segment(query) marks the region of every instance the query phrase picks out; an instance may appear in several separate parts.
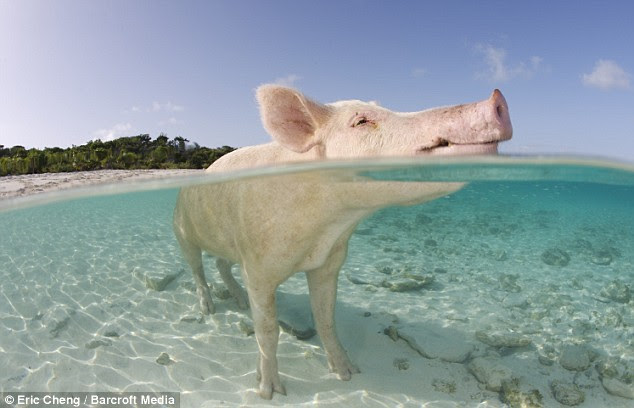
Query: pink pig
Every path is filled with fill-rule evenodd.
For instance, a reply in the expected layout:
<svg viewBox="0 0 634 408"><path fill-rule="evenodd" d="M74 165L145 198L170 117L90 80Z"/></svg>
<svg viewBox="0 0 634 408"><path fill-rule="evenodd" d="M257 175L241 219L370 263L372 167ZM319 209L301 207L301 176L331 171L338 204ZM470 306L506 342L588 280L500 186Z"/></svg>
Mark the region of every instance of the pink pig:
<svg viewBox="0 0 634 408"><path fill-rule="evenodd" d="M378 209L392 205L410 205L432 200L460 189L464 183L375 181L355 175L321 171L255 178L184 188L180 192L174 214L174 230L186 260L193 270L202 311L207 314L215 311L203 270L201 252L206 251L217 257L216 265L225 283L241 309L251 308L259 351L257 372L260 396L270 399L275 391L285 395L285 389L280 380L276 355L279 333L276 315L275 292L278 286L296 272L306 271L315 325L326 353L330 369L345 381L360 370L350 361L335 332L334 311L339 271L346 257L349 238L360 221ZM506 101L497 89L489 98L481 102L409 113L396 113L374 104L354 100L323 104L313 101L296 90L276 85L263 85L256 90L263 124L275 141L267 144L241 148L224 156L208 168L206 172L225 172L254 167L306 161L394 156L417 156L422 160L431 155L496 154L498 143L511 138L512 128ZM239 263L248 296L231 275L231 265Z"/></svg>

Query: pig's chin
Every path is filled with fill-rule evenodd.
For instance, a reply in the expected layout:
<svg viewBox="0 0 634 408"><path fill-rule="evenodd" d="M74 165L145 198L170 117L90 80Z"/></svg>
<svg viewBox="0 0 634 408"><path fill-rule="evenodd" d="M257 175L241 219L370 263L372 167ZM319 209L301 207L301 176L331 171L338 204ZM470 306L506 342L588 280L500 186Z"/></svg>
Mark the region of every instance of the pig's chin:
<svg viewBox="0 0 634 408"><path fill-rule="evenodd" d="M417 155L489 155L498 153L498 142L490 142L492 143L472 144L453 144L445 146L439 146L432 148L416 150Z"/></svg>

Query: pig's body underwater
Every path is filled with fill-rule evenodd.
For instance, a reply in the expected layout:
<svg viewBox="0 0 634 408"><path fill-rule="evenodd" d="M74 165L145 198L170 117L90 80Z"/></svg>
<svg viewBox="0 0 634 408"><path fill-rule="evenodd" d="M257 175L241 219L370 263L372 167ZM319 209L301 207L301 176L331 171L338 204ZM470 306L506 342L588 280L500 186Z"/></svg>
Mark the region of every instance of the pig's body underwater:
<svg viewBox="0 0 634 408"><path fill-rule="evenodd" d="M185 258L193 270L203 313L214 313L214 306L204 274L201 253L207 251L217 257L217 266L223 280L241 308L251 307L259 350L258 373L260 396L271 399L273 392L285 393L278 371L276 353L279 334L275 303L275 289L293 274L300 271L306 272L315 324L327 355L329 368L345 381L359 371L348 357L335 332L334 313L338 273L346 257L349 238L360 221L376 210L391 205L412 205L437 198L462 188L462 183L417 183L378 181L327 172L312 172L234 181L226 183L189 187L181 190L174 214L174 230ZM253 167L314 160L393 156L413 156L496 153L498 142L512 138L512 129L506 101L497 89L483 102L411 113L395 113L371 103L345 101L324 105L310 100L296 90L274 85L263 85L257 91L263 124L275 141L267 144L242 148L224 156L208 168L207 172L224 172ZM231 265L240 264L247 295L231 275Z"/></svg>

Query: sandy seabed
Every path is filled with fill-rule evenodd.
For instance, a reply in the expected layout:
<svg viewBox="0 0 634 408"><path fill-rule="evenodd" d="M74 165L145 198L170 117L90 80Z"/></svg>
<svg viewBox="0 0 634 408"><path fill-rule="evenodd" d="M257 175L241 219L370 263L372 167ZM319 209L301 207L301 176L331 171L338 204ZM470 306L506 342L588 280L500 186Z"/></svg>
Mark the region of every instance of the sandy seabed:
<svg viewBox="0 0 634 408"><path fill-rule="evenodd" d="M630 289L634 280L634 250L631 218L621 218L622 202L599 213L596 208L561 205L561 198L575 195L574 187L532 186L524 190L502 186L468 188L457 194L417 207L385 210L363 222L351 239L349 257L341 272L336 320L340 339L361 372L346 383L329 374L325 355L317 336L304 341L282 330L278 352L280 375L289 395L263 402L256 393L255 364L257 350L249 311L241 311L219 283L213 293L217 309L213 316L201 316L192 275L179 253L170 225L176 191L157 191L72 201L0 214L0 350L0 391L180 391L182 407L248 406L497 407L543 406L630 407L634 404L634 305ZM188 174L180 171L109 171L0 178L0 195L13 196L93 183ZM280 287L278 302L280 319L301 330L310 326L306 281L300 272ZM209 282L219 281L212 259L204 258ZM503 198L492 203L487 199L496 195Z"/></svg>

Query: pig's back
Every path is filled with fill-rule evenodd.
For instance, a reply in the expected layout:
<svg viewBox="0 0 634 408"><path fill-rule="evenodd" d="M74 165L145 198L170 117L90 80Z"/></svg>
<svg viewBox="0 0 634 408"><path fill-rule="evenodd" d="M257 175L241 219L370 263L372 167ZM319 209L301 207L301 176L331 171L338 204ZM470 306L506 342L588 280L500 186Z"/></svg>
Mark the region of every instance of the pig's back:
<svg viewBox="0 0 634 408"><path fill-rule="evenodd" d="M304 153L297 153L287 149L275 142L252 146L243 147L236 150L223 156L206 169L208 173L240 170L250 168L270 166L279 164L319 160L318 153L318 149L314 148Z"/></svg>

